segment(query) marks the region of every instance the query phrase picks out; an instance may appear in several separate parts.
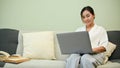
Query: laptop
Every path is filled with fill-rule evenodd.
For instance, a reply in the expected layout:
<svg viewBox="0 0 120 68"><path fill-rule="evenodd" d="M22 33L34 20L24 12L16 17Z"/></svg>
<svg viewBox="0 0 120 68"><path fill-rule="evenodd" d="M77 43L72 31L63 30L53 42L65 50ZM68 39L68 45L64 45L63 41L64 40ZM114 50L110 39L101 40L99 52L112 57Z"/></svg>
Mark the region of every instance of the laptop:
<svg viewBox="0 0 120 68"><path fill-rule="evenodd" d="M83 31L79 32L71 32L61 33L57 33L57 37L58 43L60 47L62 54L70 54L75 53L82 54L89 53L93 53L90 40L89 35L87 31Z"/></svg>

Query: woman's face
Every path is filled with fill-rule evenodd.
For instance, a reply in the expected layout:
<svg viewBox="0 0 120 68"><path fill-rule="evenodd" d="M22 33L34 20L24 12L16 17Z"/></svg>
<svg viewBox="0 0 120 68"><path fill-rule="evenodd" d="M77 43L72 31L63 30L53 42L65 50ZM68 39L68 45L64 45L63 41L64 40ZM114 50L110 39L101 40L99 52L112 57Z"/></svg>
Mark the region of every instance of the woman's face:
<svg viewBox="0 0 120 68"><path fill-rule="evenodd" d="M82 17L81 16L82 20L86 25L87 26L91 26L89 25L94 24L94 20L95 16L91 14L88 10L85 10L84 12L83 10Z"/></svg>

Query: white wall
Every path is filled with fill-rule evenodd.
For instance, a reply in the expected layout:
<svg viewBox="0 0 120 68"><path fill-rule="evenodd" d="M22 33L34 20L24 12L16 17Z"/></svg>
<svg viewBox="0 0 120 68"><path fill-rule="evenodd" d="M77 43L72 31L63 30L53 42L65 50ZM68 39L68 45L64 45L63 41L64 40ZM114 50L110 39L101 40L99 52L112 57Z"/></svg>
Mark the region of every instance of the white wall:
<svg viewBox="0 0 120 68"><path fill-rule="evenodd" d="M103 26L108 30L120 30L120 10L119 5L120 7L120 0L0 0L0 28L13 28L21 30L46 30L63 31L73 31L78 27L83 25L79 14L81 9L85 6L89 5L93 7L95 11L96 16L95 21L96 24Z"/></svg>

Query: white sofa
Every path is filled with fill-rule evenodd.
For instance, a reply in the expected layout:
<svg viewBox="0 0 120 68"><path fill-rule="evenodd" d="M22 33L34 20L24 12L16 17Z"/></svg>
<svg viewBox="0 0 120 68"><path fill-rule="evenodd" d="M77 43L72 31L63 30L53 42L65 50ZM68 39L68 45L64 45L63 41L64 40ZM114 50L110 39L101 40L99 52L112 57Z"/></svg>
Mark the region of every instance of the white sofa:
<svg viewBox="0 0 120 68"><path fill-rule="evenodd" d="M54 33L54 37L55 36L53 41L56 41L54 42L55 44L54 49L55 47L55 58L57 58L53 60L49 59L50 60L42 59L32 59L29 61L24 62L19 64L15 64L7 63L4 65L4 68L65 68L66 63L65 59L66 61L66 58L70 55L65 55L61 54L61 53L58 43L57 39L55 35ZM116 62L113 62L109 61L104 65L98 66L98 68L120 68L120 63ZM21 41L24 39L20 37L20 34L19 36L19 42L20 42L18 46L17 51L18 54L22 54L23 56L23 49L24 51L23 47L24 48Z"/></svg>

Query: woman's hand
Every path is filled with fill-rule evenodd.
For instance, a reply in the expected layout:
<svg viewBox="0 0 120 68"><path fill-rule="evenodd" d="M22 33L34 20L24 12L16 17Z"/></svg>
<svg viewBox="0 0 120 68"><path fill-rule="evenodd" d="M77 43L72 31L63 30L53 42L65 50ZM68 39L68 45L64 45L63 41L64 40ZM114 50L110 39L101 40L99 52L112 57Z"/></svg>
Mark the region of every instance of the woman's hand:
<svg viewBox="0 0 120 68"><path fill-rule="evenodd" d="M106 51L105 47L101 46L97 47L92 49L94 53L100 53Z"/></svg>

